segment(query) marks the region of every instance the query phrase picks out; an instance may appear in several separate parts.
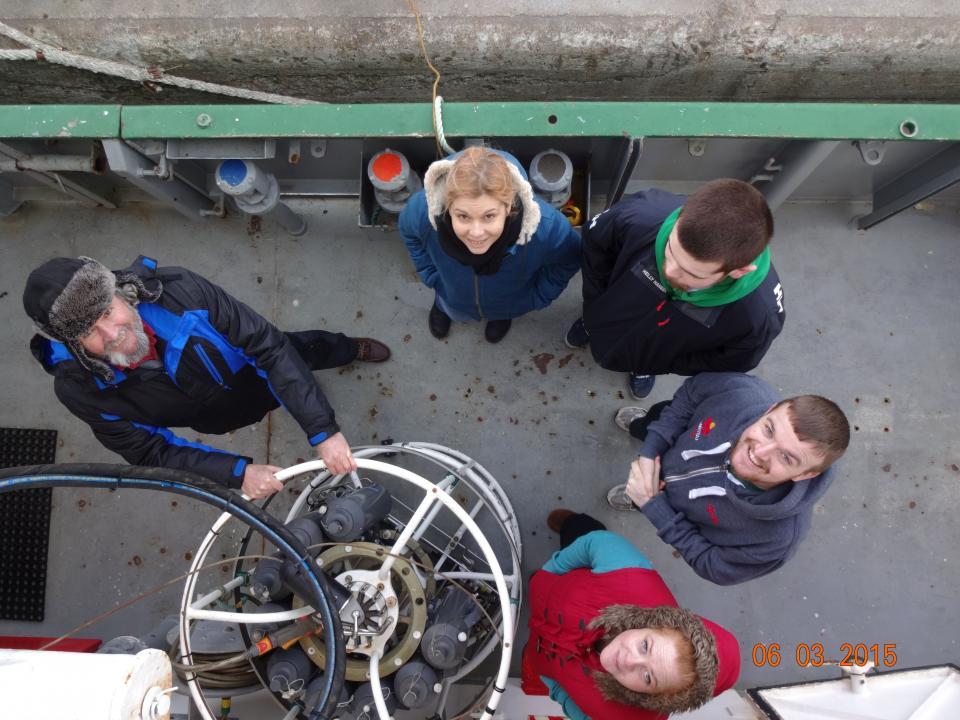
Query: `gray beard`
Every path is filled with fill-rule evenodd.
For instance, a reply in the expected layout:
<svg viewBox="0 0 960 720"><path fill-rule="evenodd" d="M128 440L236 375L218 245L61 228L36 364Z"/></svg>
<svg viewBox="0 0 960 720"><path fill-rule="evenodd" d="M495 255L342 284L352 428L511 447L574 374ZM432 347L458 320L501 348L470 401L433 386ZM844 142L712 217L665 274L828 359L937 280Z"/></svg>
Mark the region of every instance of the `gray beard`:
<svg viewBox="0 0 960 720"><path fill-rule="evenodd" d="M150 344L149 339L143 327L143 324L138 312L134 309L133 315L132 328L137 341L136 347L133 352L128 354L112 350L107 351L106 357L110 364L119 367L128 367L141 361L150 352ZM118 345L125 340L125 336L118 339L116 343Z"/></svg>

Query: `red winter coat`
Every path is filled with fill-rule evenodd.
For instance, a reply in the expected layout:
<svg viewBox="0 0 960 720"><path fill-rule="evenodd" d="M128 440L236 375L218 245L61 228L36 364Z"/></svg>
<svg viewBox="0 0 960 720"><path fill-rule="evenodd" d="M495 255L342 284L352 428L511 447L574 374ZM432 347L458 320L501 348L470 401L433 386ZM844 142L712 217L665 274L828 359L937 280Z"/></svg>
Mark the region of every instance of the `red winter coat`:
<svg viewBox="0 0 960 720"><path fill-rule="evenodd" d="M585 567L559 575L542 570L535 573L529 585L530 610L529 639L522 656L522 689L529 695L547 695L547 689L540 679L541 675L556 681L582 711L594 720L661 720L664 716L656 712L607 700L596 686L591 672L602 669L594 645L603 635L603 629L589 629L589 623L609 605L630 604L642 607L679 606L657 571L633 567L597 574ZM732 687L739 675L739 645L731 632L701 617L705 627L715 636L719 662L714 696Z"/></svg>

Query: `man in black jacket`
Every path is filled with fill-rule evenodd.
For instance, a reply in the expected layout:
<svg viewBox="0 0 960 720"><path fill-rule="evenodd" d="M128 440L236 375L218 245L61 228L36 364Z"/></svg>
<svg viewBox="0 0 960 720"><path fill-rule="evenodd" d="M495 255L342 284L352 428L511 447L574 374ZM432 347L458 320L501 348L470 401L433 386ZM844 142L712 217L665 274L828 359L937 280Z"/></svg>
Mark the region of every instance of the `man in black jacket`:
<svg viewBox="0 0 960 720"><path fill-rule="evenodd" d="M318 331L285 333L219 287L183 267L157 267L156 261L142 256L129 268L114 273L92 258L55 258L30 273L23 296L24 306L39 332L31 341L32 354L55 379L56 396L75 415L89 424L99 442L132 464L191 470L256 498L268 496L283 486L273 475L279 468L177 437L168 427L189 427L200 432L221 434L255 423L281 404L293 415L332 473L345 473L357 468L331 407L310 371L361 361L380 362L389 358L389 349L378 341Z"/></svg>
<svg viewBox="0 0 960 720"><path fill-rule="evenodd" d="M728 178L708 183L688 197L653 189L630 196L594 218L583 231L583 314L568 331L565 342L572 347L590 346L595 359L605 369L628 372L631 393L637 400L649 395L656 375L671 373L690 375L706 371L746 372L756 367L784 325L783 290L770 260L769 243L773 233L773 218L763 196L749 184Z"/></svg>

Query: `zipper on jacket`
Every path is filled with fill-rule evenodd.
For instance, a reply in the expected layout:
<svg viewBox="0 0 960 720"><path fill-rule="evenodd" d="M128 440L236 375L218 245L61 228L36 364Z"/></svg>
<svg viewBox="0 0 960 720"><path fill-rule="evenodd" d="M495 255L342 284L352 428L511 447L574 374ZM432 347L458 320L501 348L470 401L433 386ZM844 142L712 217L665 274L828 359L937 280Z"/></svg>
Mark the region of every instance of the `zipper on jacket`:
<svg viewBox="0 0 960 720"><path fill-rule="evenodd" d="M223 388L229 389L225 383L221 375L202 346L195 344L193 347L213 379Z"/></svg>
<svg viewBox="0 0 960 720"><path fill-rule="evenodd" d="M480 299L479 276L474 272L475 299L476 306L480 320L484 320L482 309L480 303Z"/></svg>
<svg viewBox="0 0 960 720"><path fill-rule="evenodd" d="M725 460L721 465L702 468L677 475L667 476L663 478L666 483L684 480L703 475L719 472L726 473L730 465L729 460Z"/></svg>

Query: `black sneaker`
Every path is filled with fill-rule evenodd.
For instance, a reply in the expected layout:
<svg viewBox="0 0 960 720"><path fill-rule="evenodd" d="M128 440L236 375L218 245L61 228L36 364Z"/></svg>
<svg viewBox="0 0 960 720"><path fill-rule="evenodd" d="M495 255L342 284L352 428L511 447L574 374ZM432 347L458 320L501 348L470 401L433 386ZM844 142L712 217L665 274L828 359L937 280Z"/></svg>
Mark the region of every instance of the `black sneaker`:
<svg viewBox="0 0 960 720"><path fill-rule="evenodd" d="M576 320L571 326L567 332L564 339L565 344L572 349L585 348L589 343L589 337L586 331L581 317Z"/></svg>
<svg viewBox="0 0 960 720"><path fill-rule="evenodd" d="M446 338L449 332L451 325L451 318L439 308L435 301L431 308L428 318L428 324L431 335L439 340Z"/></svg>
<svg viewBox="0 0 960 720"><path fill-rule="evenodd" d="M484 333L486 341L493 344L500 342L508 332L513 321L509 319L503 320L491 320L487 322Z"/></svg>

